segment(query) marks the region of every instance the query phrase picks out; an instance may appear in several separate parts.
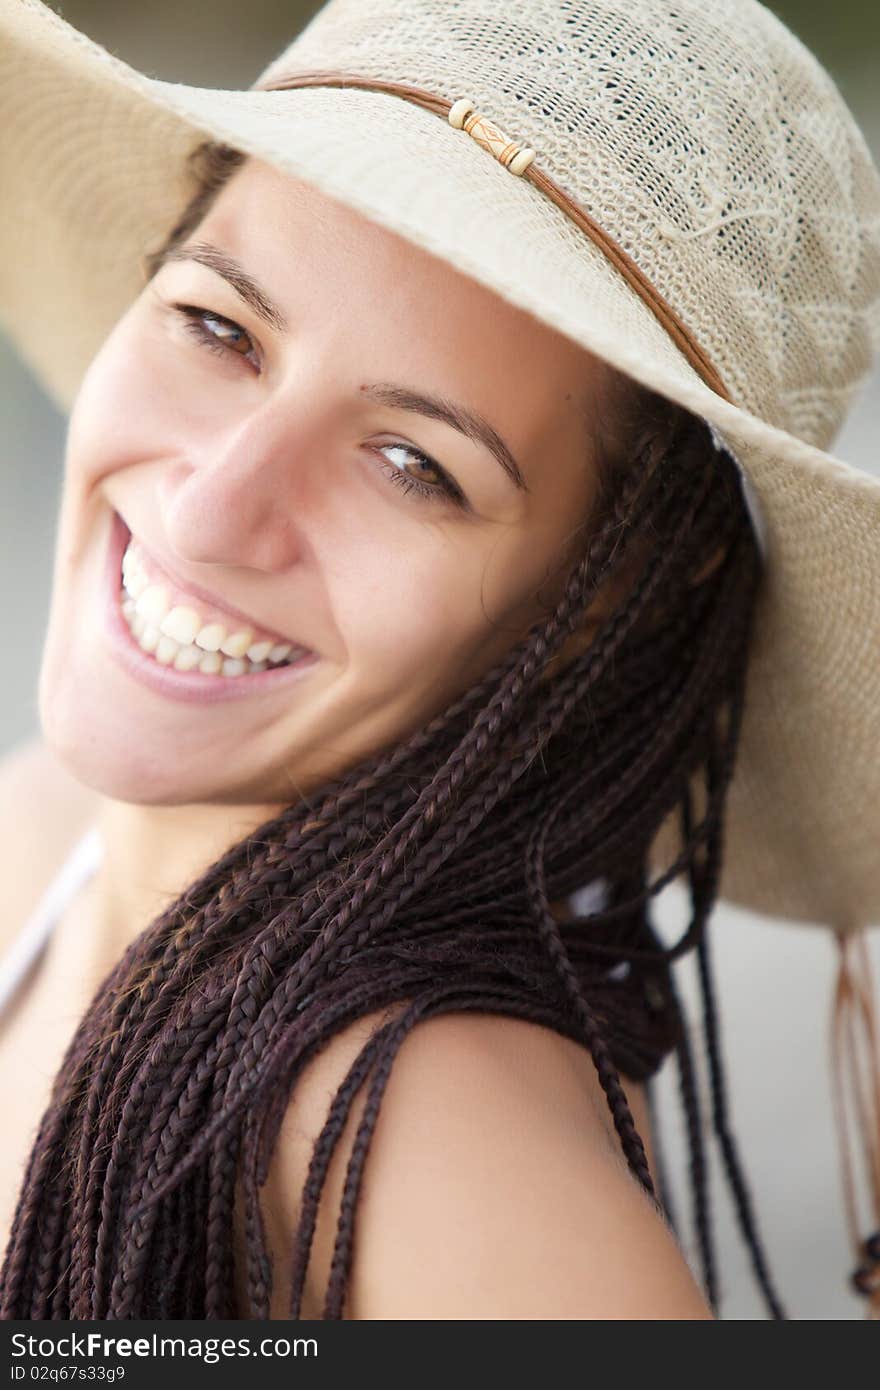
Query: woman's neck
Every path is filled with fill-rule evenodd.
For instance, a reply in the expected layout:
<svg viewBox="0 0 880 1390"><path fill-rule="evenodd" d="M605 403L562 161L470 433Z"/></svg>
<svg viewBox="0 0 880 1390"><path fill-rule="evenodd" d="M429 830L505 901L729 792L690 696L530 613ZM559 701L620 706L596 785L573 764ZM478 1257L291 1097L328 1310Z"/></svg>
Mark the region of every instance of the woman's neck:
<svg viewBox="0 0 880 1390"><path fill-rule="evenodd" d="M104 951L118 958L137 935L227 850L269 818L280 813L280 806L222 806L203 804L168 806L140 805L99 796L93 821L101 834L104 855L93 885L92 904Z"/></svg>
<svg viewBox="0 0 880 1390"><path fill-rule="evenodd" d="M148 806L119 801L102 796L98 798L94 821L101 833L105 853L90 894L101 954L111 960L119 957L134 938L230 847L283 809L276 805L212 805ZM567 902L562 898L550 904L555 919L563 922L573 915Z"/></svg>

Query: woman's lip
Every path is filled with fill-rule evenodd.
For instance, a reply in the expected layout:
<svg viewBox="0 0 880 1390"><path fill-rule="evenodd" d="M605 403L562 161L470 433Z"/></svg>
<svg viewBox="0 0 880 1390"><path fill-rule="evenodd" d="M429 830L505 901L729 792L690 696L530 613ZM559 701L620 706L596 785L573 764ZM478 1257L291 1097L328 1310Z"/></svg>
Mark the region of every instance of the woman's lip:
<svg viewBox="0 0 880 1390"><path fill-rule="evenodd" d="M114 511L104 576L104 607L105 627L113 654L129 675L154 692L179 701L206 704L267 694L279 687L289 686L302 677L319 659L312 651L290 664L236 677L177 671L173 666L163 666L139 647L123 616L118 597L121 581L121 563L130 533L120 515Z"/></svg>
<svg viewBox="0 0 880 1390"><path fill-rule="evenodd" d="M202 600L209 608L227 616L231 621L238 622L257 631L258 635L254 640L267 640L271 637L276 644L289 643L296 647L305 648L305 644L270 629L249 615L215 596L195 583L181 579L165 561L158 558L139 537L135 539L137 547L148 557L150 566L162 576L175 588L184 591L193 598ZM123 519L119 517L129 536L133 535ZM212 615L209 621L215 621Z"/></svg>

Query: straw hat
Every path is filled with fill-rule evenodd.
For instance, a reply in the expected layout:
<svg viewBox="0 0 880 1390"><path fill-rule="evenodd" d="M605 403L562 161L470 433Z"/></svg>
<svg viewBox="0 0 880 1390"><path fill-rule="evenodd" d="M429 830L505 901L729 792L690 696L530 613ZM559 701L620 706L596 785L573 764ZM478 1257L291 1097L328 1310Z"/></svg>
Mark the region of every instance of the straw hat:
<svg viewBox="0 0 880 1390"><path fill-rule="evenodd" d="M758 912L852 930L880 917L880 482L827 453L880 338L880 179L862 135L829 75L780 20L754 0L523 0L510 8L491 0L331 0L247 91L212 90L151 79L119 61L35 0L0 0L0 321L56 402L68 408L91 356L143 286L142 255L162 239L191 193L184 158L206 133L287 170L428 251L712 424L743 468L769 567L759 607L737 769L730 791L721 896Z"/></svg>

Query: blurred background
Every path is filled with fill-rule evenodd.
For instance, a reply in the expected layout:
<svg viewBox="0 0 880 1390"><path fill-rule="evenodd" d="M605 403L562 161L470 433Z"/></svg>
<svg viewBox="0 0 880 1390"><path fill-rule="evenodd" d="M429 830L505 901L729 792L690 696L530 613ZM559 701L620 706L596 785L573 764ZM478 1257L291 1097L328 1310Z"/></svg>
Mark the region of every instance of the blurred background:
<svg viewBox="0 0 880 1390"><path fill-rule="evenodd" d="M733 1119L774 1276L791 1318L844 1319L861 1317L863 1305L846 1287L852 1261L846 1238L834 1131L827 1040L835 961L830 935L821 929L764 920L722 903L714 918L715 963ZM11 599L5 606L6 639L0 668L0 754L38 732L36 684L50 588L55 519L60 490L65 424L0 333L0 410L3 465L0 469L0 586ZM150 5L109 0L64 0L63 18L150 76L202 85L247 86L320 6L280 0L151 0ZM842 90L880 161L880 6L869 0L790 0L770 6L820 58ZM763 1316L716 1163L713 1200L719 1229L724 1317L746 1319ZM836 455L861 468L880 472L876 443L880 433L880 369L862 393L833 448ZM660 1125L678 1211L687 1214L686 1161L673 1068L665 1068L658 1089ZM684 900L675 884L661 895L658 914L661 930L672 930L684 920ZM690 965L683 970L682 989L698 1018ZM875 971L880 976L877 931L873 944Z"/></svg>

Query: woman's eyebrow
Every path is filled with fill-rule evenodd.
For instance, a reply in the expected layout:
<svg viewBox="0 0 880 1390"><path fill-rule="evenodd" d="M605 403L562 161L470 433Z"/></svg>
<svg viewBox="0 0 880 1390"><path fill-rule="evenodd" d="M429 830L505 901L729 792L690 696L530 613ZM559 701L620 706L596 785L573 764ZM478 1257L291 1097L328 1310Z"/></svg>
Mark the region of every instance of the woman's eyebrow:
<svg viewBox="0 0 880 1390"><path fill-rule="evenodd" d="M166 262L192 260L213 270L225 278L240 297L259 317L276 331L283 332L287 330L288 323L282 311L237 260L226 253L206 242L196 242L170 248L160 256L157 268Z"/></svg>
<svg viewBox="0 0 880 1390"><path fill-rule="evenodd" d="M529 492L523 473L512 452L495 428L482 416L458 403L391 383L367 383L360 388L367 397L389 407L413 412L446 423L470 439L482 444L496 459L518 489ZM288 329L287 318L266 292L234 257L207 242L194 242L171 248L161 255L156 268L167 262L191 260L204 265L222 276L263 321L277 331L284 332Z"/></svg>

